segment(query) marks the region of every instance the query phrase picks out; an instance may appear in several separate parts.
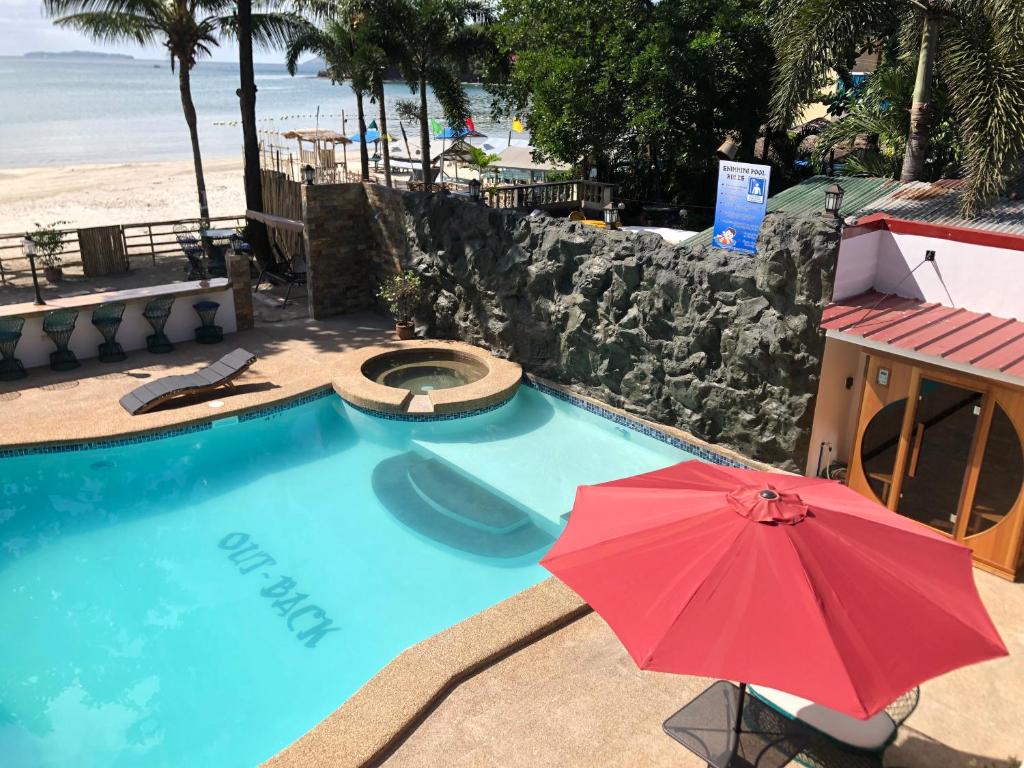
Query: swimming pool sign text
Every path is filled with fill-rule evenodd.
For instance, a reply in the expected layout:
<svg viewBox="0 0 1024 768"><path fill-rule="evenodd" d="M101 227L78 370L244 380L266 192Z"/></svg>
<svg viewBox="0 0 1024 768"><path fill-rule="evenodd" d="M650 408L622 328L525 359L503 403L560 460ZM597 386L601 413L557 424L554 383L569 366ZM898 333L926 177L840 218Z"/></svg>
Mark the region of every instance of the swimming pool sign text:
<svg viewBox="0 0 1024 768"><path fill-rule="evenodd" d="M285 620L286 627L308 648L315 648L321 639L330 633L339 631L340 627L333 627L333 621L319 605L307 602L311 595L297 591L297 581L287 576L273 577L267 569L259 572L269 583L259 591L259 596L269 601L270 608ZM260 568L268 568L277 564L275 559L252 541L249 533L233 532L224 536L218 543L220 549L230 552L227 559L236 565L240 574L247 575L255 572Z"/></svg>

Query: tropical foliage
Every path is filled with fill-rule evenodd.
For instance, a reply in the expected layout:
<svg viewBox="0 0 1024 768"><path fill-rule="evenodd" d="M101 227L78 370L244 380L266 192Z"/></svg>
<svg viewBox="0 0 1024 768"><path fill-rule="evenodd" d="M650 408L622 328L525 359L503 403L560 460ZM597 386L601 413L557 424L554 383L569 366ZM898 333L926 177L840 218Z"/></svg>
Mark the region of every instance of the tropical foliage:
<svg viewBox="0 0 1024 768"><path fill-rule="evenodd" d="M860 0L771 0L772 33L777 57L772 104L773 123L787 126L835 70L844 71L863 50L881 46L901 60L910 55L914 68L914 82L907 121L900 177L905 180L928 178L928 159L936 160L930 146L942 131L955 130L960 152L950 159L962 161L962 171L967 180L966 194L961 197L963 214L970 215L1008 189L1021 170L1024 153L1024 71L1024 5L1018 0ZM896 115L878 114L878 102L859 111L856 118L865 121L881 117L889 130ZM890 154L898 143L888 141Z"/></svg>
<svg viewBox="0 0 1024 768"><path fill-rule="evenodd" d="M286 49L286 65L290 74L295 74L300 56L306 53L312 53L321 57L325 63L325 71L334 84L349 84L356 98L358 128L360 136L360 161L362 177L365 181L369 176L364 100L375 87L378 50L360 29L359 21L362 14L358 6L351 3L342 3L335 6L335 15L320 28L310 22L302 23L288 42Z"/></svg>
<svg viewBox="0 0 1024 768"><path fill-rule="evenodd" d="M595 167L599 179L619 182L627 194L652 198L709 197L716 166L713 151L729 133L741 139L742 157L752 158L758 132L768 113L769 86L765 74L773 59L761 0L673 0L654 4L645 0L503 0L496 27L499 57L491 63L489 74L499 115L523 115L533 143L546 155L571 164L581 163L586 174Z"/></svg>
<svg viewBox="0 0 1024 768"><path fill-rule="evenodd" d="M468 157L466 163L469 167L477 171L482 179L492 165L500 160L500 156L496 154L492 154L479 147L471 145L467 145L468 149Z"/></svg>
<svg viewBox="0 0 1024 768"><path fill-rule="evenodd" d="M819 166L827 166L832 152L838 149L851 150L843 159L842 173L849 175L868 175L897 178L902 170L909 128L916 64L912 57L905 56L898 59L885 61L846 104L839 118L819 134L815 148L816 161ZM931 127L931 137L924 160L922 178L929 181L957 175L961 166L961 145L955 128L948 120L949 110L944 83L937 82L933 90L933 105L939 121Z"/></svg>
<svg viewBox="0 0 1024 768"><path fill-rule="evenodd" d="M200 213L204 219L209 217L203 169L199 143L196 113L191 93L190 74L197 61L208 56L223 37L235 37L239 29L233 1L228 0L91 0L43 0L43 10L57 25L77 30L103 43L128 41L142 45L162 45L167 51L171 68L177 71L181 101L191 140ZM251 16L251 38L259 45L271 46L282 42L293 19L290 14L280 12L278 6L263 2Z"/></svg>
<svg viewBox="0 0 1024 768"><path fill-rule="evenodd" d="M411 90L418 91L418 120L420 129L421 167L425 185L429 186L431 160L429 151L431 135L427 104L427 90L431 89L442 107L447 124L456 129L462 128L469 113L466 93L462 84L463 75L477 58L490 48L486 21L488 17L487 6L477 0L364 0L364 9L379 20L380 43L388 58L399 66Z"/></svg>

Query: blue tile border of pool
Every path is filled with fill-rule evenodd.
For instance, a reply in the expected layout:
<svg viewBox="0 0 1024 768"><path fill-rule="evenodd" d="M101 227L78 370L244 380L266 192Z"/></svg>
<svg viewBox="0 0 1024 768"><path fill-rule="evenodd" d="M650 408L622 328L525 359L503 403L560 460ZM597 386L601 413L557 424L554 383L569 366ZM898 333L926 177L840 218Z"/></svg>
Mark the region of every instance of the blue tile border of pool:
<svg viewBox="0 0 1024 768"><path fill-rule="evenodd" d="M617 413L587 400L546 385L538 380L524 375L523 384L622 426L685 451L696 457L717 465L743 468L744 464L701 446L674 436L634 418ZM103 448L110 448L141 443L210 430L217 418L195 424L168 428L122 438L113 438L6 449L0 449L0 459L22 456L75 452ZM290 409L336 394L331 385L326 385L282 403L261 407L232 416L224 416L225 420L235 418L239 423L268 418ZM387 414L366 409L344 401L350 407L360 412L387 420L410 422L421 422L459 419L491 412L507 404L511 399L465 413L425 416L411 416L404 414Z"/></svg>
<svg viewBox="0 0 1024 768"><path fill-rule="evenodd" d="M124 446L206 431L212 428L216 421L234 419L241 422L268 417L281 412L334 394L333 387L326 385L282 403L189 425L159 429L151 432L119 438L105 438L76 442L64 442L18 448L0 449L0 459L31 455L65 453Z"/></svg>
<svg viewBox="0 0 1024 768"><path fill-rule="evenodd" d="M644 423L640 419L631 418L602 407L585 399L546 385L538 380L524 376L523 383L551 396L606 419L614 423L653 438L689 453L696 457L718 465L746 469L747 465L701 446L674 436Z"/></svg>

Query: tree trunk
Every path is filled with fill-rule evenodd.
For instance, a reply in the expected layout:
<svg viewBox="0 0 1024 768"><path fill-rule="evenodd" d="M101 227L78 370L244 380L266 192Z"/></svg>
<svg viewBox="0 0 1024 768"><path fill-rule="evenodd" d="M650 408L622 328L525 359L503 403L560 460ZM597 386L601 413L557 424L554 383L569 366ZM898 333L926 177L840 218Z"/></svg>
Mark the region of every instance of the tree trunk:
<svg viewBox="0 0 1024 768"><path fill-rule="evenodd" d="M188 67L184 65L179 65L179 85L182 105L185 117L189 130L192 149L198 196L200 215L201 220L209 220L209 215L204 174L198 135L197 122L197 117L190 89L190 72Z"/></svg>
<svg viewBox="0 0 1024 768"><path fill-rule="evenodd" d="M427 110L427 86L425 74L421 72L419 77L420 95L420 127L421 149L421 165L423 176L424 190L428 192L432 190L430 171L431 166L430 147L430 139Z"/></svg>
<svg viewBox="0 0 1024 768"><path fill-rule="evenodd" d="M240 87L237 92L239 96L243 137L244 181L246 209L259 212L263 212L262 185L260 170L260 154L255 112L256 92L253 64L252 33L252 0L237 0L237 27L240 73ZM260 266L266 269L275 266L267 227L262 223L247 218L245 238L250 245Z"/></svg>
<svg viewBox="0 0 1024 768"><path fill-rule="evenodd" d="M384 98L384 86L382 75L377 82L377 95L379 106L379 133L381 137L385 180L385 185L391 189L392 183L388 134L387 126L386 109Z"/></svg>
<svg viewBox="0 0 1024 768"><path fill-rule="evenodd" d="M360 153L361 175L363 181L369 181L368 156L366 138L366 128L364 114L364 95L362 91L354 89L356 98L357 108L357 116L358 128L360 136Z"/></svg>
<svg viewBox="0 0 1024 768"><path fill-rule="evenodd" d="M939 33L937 16L932 13L926 13L924 22L910 118L910 124L907 145L900 178L902 182L922 180L931 129L931 107L930 103L934 68Z"/></svg>

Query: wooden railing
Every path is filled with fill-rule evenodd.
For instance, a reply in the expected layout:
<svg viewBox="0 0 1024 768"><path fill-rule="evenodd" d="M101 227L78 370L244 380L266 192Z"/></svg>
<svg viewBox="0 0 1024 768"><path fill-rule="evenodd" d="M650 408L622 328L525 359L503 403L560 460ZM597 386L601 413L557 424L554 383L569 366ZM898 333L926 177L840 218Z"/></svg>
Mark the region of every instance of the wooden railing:
<svg viewBox="0 0 1024 768"><path fill-rule="evenodd" d="M245 215L212 217L206 221L196 218L117 225L129 263L132 259L147 258L155 265L159 256L182 255L176 236L182 232L198 236L199 230L207 225L222 228L242 228L245 224ZM5 283L12 275L28 273L29 265L23 254L23 233L0 234L0 283ZM66 267L82 266L82 247L79 234L96 228L80 228L59 230L66 235L64 249L61 255L62 265Z"/></svg>
<svg viewBox="0 0 1024 768"><path fill-rule="evenodd" d="M491 207L506 209L526 209L573 205L586 209L597 210L612 201L616 185L584 180L570 180L566 181L518 185L509 185L492 187L485 190L488 203Z"/></svg>
<svg viewBox="0 0 1024 768"><path fill-rule="evenodd" d="M319 158L313 150L301 150L297 158L291 151L278 146L263 144L261 148L261 170L284 174L290 181L303 182L302 169L305 165L313 165L315 172L315 183L322 184L359 183L363 180L359 173L348 170L334 158L334 153L330 151L321 151Z"/></svg>

